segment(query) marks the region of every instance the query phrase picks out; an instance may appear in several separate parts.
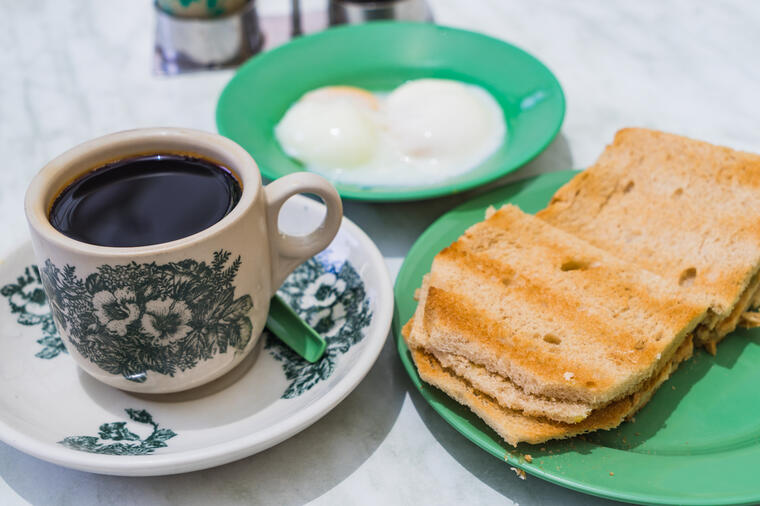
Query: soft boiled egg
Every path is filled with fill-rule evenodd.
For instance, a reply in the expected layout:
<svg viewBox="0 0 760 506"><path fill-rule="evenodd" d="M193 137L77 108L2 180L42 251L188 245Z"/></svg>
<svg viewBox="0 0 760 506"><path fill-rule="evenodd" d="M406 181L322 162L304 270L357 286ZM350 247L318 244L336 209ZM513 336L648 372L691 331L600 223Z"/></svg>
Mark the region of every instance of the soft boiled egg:
<svg viewBox="0 0 760 506"><path fill-rule="evenodd" d="M308 92L289 108L275 129L275 136L285 152L302 163L309 170L320 173L333 180L360 185L402 185L434 183L470 170L478 166L503 144L506 134L506 125L502 111L495 99L483 88L457 81L440 79L420 79L407 82L388 94L375 93L349 86L330 86Z"/></svg>
<svg viewBox="0 0 760 506"><path fill-rule="evenodd" d="M477 152L481 154L486 150L489 154L502 143L505 128L502 112L495 100L482 88L451 80L433 79L422 79L407 82L388 95L386 106L389 132L404 154L414 157L443 159L467 157L468 153Z"/></svg>
<svg viewBox="0 0 760 506"><path fill-rule="evenodd" d="M276 128L276 137L287 154L310 166L324 170L331 167L340 168L351 168L361 166L371 160L375 153L378 134L378 125L374 115L379 105L373 95L360 89L341 86L321 88L306 94L288 110Z"/></svg>

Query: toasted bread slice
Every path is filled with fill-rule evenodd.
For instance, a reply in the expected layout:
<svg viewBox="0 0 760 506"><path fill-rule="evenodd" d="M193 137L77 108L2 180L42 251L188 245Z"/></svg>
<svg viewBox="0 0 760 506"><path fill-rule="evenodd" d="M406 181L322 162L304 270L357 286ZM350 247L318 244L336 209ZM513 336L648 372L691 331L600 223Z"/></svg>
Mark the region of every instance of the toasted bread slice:
<svg viewBox="0 0 760 506"><path fill-rule="evenodd" d="M733 330L760 290L757 273L760 268L760 156L713 145L679 136L645 129L625 129L620 131L595 164L575 177L556 193L547 208L536 214L541 219L623 259L636 264L667 279L671 284L695 295L708 297L713 315L696 334L699 342L715 342Z"/></svg>
<svg viewBox="0 0 760 506"><path fill-rule="evenodd" d="M414 347L434 357L440 365L471 385L475 389L489 396L503 408L519 412L524 415L573 424L582 421L590 415L595 407L582 402L548 398L526 393L509 379L489 371L485 367L475 364L460 356L423 347L430 344L423 338L422 342L410 338L415 319L424 320L424 309L426 302L430 276L426 275L418 292L419 305L414 317L404 326L402 333L410 348ZM654 375L659 376L661 372L669 367L671 356L666 359L658 360L659 368L655 370Z"/></svg>
<svg viewBox="0 0 760 506"><path fill-rule="evenodd" d="M503 408L495 399L476 389L473 385L443 366L434 356L419 349L411 349L412 356L421 378L428 383L440 389L461 404L465 405L491 427L509 444L515 446L521 442L536 444L555 439L562 439L593 431L614 428L633 415L650 400L654 392L670 375L682 361L690 357L693 351L692 342L690 338L682 343L675 354L658 375L646 382L639 391L596 411L580 423L570 424L525 415L517 411Z"/></svg>
<svg viewBox="0 0 760 506"><path fill-rule="evenodd" d="M419 291L418 306L414 316L404 327L402 333L410 347L416 347L436 358L443 366L473 385L477 389L489 395L503 407L521 412L527 415L538 417L543 417L567 423L577 423L590 415L593 407L583 402L569 401L547 398L526 393L509 379L489 371L484 367L473 363L463 357L433 349L423 349L428 345L427 340L423 337L422 342L415 340L411 337L415 320L419 322L424 321L424 312L430 276L426 275ZM415 335L420 336L422 330L419 325Z"/></svg>
<svg viewBox="0 0 760 506"><path fill-rule="evenodd" d="M454 243L436 256L428 279L427 290L423 288L409 339L413 347L456 355L507 379L527 394L566 401L583 403L594 409L636 392L669 360L686 337L705 315L706 305L689 298L657 276L623 261L512 206L506 206L486 220L470 228Z"/></svg>

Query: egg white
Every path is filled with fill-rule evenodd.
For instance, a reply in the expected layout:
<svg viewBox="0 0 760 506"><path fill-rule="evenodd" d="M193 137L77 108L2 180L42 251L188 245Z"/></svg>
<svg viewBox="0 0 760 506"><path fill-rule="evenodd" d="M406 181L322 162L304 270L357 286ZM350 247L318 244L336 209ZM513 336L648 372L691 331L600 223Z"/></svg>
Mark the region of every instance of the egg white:
<svg viewBox="0 0 760 506"><path fill-rule="evenodd" d="M284 151L304 165L307 170L319 173L334 181L363 186L404 186L436 183L474 169L495 152L506 140L506 124L502 110L494 98L483 88L457 81L440 79L420 79L406 82L388 94L371 93L355 87L339 86L319 88L304 95L289 108L275 129L275 136Z"/></svg>

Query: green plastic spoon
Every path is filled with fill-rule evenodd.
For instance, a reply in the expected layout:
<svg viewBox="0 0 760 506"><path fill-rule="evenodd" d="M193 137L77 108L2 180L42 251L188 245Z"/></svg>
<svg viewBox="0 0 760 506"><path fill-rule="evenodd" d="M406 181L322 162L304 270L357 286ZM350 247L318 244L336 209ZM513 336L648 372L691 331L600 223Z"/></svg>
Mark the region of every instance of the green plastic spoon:
<svg viewBox="0 0 760 506"><path fill-rule="evenodd" d="M283 301L279 296L275 295L271 300L266 324L267 328L289 347L304 359L312 363L318 361L322 356L326 347L326 341L312 328L295 313L292 308Z"/></svg>

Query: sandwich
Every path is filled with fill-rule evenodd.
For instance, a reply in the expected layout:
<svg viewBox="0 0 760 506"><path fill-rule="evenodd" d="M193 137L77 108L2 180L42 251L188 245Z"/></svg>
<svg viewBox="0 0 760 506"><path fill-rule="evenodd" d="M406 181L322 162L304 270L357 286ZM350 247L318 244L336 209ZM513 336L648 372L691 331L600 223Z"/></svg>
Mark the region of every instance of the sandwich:
<svg viewBox="0 0 760 506"><path fill-rule="evenodd" d="M709 306L702 297L693 297L665 279L511 206L490 212L486 220L469 228L460 238L438 254L420 290L416 312L402 331L421 377L471 409L512 445L522 442L536 443L616 426L644 405L680 362L691 356L693 332L705 317Z"/></svg>
<svg viewBox="0 0 760 506"><path fill-rule="evenodd" d="M624 129L619 132L594 165L578 175L556 192L547 208L536 214L542 220L618 257L662 277L673 286L692 296L707 298L709 305L708 315L695 332L695 342L714 354L718 342L738 325L753 326L760 324L760 221L760 156L713 145L679 136L645 129Z"/></svg>
<svg viewBox="0 0 760 506"><path fill-rule="evenodd" d="M560 422L544 417L529 416L520 411L504 407L493 397L476 388L469 382L441 364L434 356L420 349L411 349L412 356L421 379L441 390L461 404L466 406L512 446L516 446L520 443L537 444L556 439L563 439L595 431L615 428L631 417L650 400L655 390L665 381L681 362L689 358L694 350L688 338L661 372L637 392L596 411L590 416L577 423Z"/></svg>

